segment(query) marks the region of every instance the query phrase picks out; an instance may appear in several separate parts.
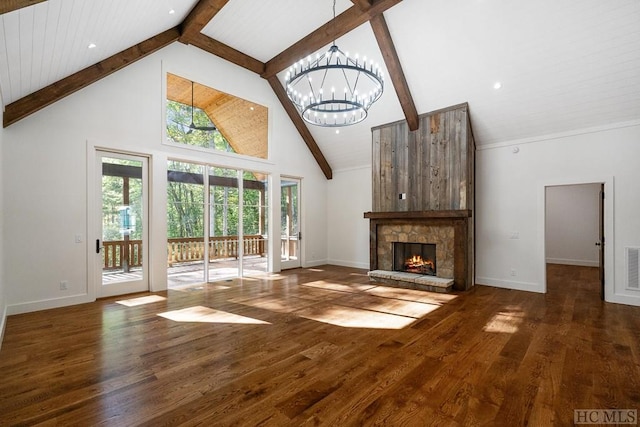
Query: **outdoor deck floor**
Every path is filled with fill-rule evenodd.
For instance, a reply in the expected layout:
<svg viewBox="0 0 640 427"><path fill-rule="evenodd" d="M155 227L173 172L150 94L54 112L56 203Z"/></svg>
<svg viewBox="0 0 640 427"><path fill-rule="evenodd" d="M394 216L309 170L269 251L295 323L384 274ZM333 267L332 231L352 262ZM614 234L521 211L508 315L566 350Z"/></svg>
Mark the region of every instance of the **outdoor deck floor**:
<svg viewBox="0 0 640 427"><path fill-rule="evenodd" d="M204 262L193 262L191 263L183 263L167 268L168 288L172 289L204 282ZM239 264L237 260L234 259L230 260L223 260L211 262L209 270L209 282L220 280L227 278L237 277ZM266 274L267 270L267 257L245 257L243 272L245 277L254 277ZM116 271L112 272L107 272L103 274L103 282L108 283L113 283L122 281L139 280L142 276L142 271L138 268L127 272Z"/></svg>

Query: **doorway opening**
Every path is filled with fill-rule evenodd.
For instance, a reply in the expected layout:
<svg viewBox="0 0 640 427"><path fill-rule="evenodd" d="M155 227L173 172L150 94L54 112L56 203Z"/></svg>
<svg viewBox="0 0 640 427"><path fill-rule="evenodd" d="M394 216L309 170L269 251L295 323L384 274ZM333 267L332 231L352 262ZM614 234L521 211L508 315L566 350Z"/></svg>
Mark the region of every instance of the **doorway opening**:
<svg viewBox="0 0 640 427"><path fill-rule="evenodd" d="M579 184L545 186L545 265L547 281L547 291L553 291L553 288L574 279L580 282L581 289L588 294L605 299L604 265L605 244L604 227L604 183L585 183Z"/></svg>

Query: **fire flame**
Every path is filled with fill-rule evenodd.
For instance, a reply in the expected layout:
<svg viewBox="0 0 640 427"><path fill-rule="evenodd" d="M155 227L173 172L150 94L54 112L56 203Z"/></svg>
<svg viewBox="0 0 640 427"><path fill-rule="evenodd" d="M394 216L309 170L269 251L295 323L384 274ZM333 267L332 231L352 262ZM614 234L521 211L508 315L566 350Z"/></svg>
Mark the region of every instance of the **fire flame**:
<svg viewBox="0 0 640 427"><path fill-rule="evenodd" d="M434 265L433 261L428 259L424 259L419 255L415 255L406 260L405 263L407 266L411 266L415 267L428 265L433 269Z"/></svg>
<svg viewBox="0 0 640 427"><path fill-rule="evenodd" d="M431 271L435 270L435 266L432 260L422 258L420 255L415 255L405 260L405 267L407 271L416 270L425 270L430 269Z"/></svg>

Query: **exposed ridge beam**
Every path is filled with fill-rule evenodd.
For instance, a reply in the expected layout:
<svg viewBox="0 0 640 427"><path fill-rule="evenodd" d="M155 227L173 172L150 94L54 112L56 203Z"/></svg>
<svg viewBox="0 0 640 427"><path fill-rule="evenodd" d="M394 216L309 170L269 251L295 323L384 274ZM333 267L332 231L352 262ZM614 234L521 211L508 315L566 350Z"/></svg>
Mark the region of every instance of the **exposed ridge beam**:
<svg viewBox="0 0 640 427"><path fill-rule="evenodd" d="M183 38L190 38L200 33L201 31L228 2L230 0L200 0L190 12L181 25L181 31L182 35L180 41L184 43Z"/></svg>
<svg viewBox="0 0 640 427"><path fill-rule="evenodd" d="M332 170L303 120L294 106L289 99L284 88L276 76L272 76L267 79L273 90L298 131L311 152L322 171L327 179L332 179Z"/></svg>
<svg viewBox="0 0 640 427"><path fill-rule="evenodd" d="M67 96L121 69L134 62L147 56L177 40L180 36L179 27L174 27L118 53L110 57L26 96L11 103L6 106L3 118L3 126L6 127Z"/></svg>
<svg viewBox="0 0 640 427"><path fill-rule="evenodd" d="M261 76L268 79L288 67L296 61L314 52L374 17L381 14L386 10L402 1L400 0L375 0L370 7L365 11L361 10L359 6L353 6L347 10L297 42L267 62L265 70Z"/></svg>
<svg viewBox="0 0 640 427"><path fill-rule="evenodd" d="M187 38L181 37L180 41L184 43L190 44L244 68L258 74L263 74L266 65L262 62L231 47L223 43L213 39L201 33L197 33Z"/></svg>
<svg viewBox="0 0 640 427"><path fill-rule="evenodd" d="M419 126L419 122L417 110L411 94L398 56L385 19L383 15L379 14L369 20L384 60L387 69L405 116L406 120L411 131L417 130Z"/></svg>
<svg viewBox="0 0 640 427"><path fill-rule="evenodd" d="M6 13L26 7L40 3L48 0L3 0L0 4L0 14Z"/></svg>
<svg viewBox="0 0 640 427"><path fill-rule="evenodd" d="M368 10L372 5L373 0L351 0L352 2L353 3L358 6L361 10Z"/></svg>

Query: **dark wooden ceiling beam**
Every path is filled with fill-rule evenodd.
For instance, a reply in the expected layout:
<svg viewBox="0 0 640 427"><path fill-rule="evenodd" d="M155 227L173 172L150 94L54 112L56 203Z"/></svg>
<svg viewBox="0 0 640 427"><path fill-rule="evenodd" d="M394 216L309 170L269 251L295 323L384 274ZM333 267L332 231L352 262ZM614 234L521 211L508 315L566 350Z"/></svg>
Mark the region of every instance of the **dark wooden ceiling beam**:
<svg viewBox="0 0 640 427"><path fill-rule="evenodd" d="M309 55L378 15L382 14L386 10L402 1L400 0L375 0L367 10L361 10L359 6L352 6L347 10L297 42L267 62L264 73L261 76L267 79L285 69L298 60Z"/></svg>
<svg viewBox="0 0 640 427"><path fill-rule="evenodd" d="M273 90L287 113L317 162L327 179L332 179L332 170L331 168L303 120L295 107L289 99L284 88L279 80L276 76L272 76L267 79Z"/></svg>
<svg viewBox="0 0 640 427"><path fill-rule="evenodd" d="M361 10L367 10L372 6L373 0L351 0L352 2L353 3L358 6Z"/></svg>
<svg viewBox="0 0 640 427"><path fill-rule="evenodd" d="M119 70L136 61L145 57L177 40L180 35L179 28L175 27L135 45L108 58L69 76L7 105L3 117L3 126L6 127L67 96Z"/></svg>
<svg viewBox="0 0 640 427"><path fill-rule="evenodd" d="M6 13L26 7L31 6L48 0L3 0L0 4L0 14Z"/></svg>
<svg viewBox="0 0 640 427"><path fill-rule="evenodd" d="M230 0L200 0L190 12L181 25L181 31L182 35L180 41L186 43L183 39L188 39L201 33L201 31L228 2Z"/></svg>
<svg viewBox="0 0 640 427"><path fill-rule="evenodd" d="M187 38L180 38L180 41L197 47L219 57L258 74L263 74L266 65L262 62L231 47L223 43L213 39L201 33L198 33Z"/></svg>
<svg viewBox="0 0 640 427"><path fill-rule="evenodd" d="M369 21L372 28L381 52L391 80L393 84L410 130L413 131L418 129L419 125L418 113L410 91L388 27L383 15L381 14L375 16Z"/></svg>

